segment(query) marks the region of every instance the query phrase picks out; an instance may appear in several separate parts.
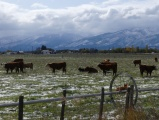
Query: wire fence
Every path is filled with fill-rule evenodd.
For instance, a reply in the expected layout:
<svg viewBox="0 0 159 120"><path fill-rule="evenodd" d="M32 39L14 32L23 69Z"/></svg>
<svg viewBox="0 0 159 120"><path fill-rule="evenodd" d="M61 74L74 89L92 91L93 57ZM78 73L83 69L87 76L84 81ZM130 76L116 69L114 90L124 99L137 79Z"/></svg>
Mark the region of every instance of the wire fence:
<svg viewBox="0 0 159 120"><path fill-rule="evenodd" d="M24 96L19 96L19 101L14 103L10 103L0 104L0 106L1 112L3 108L3 112L0 113L1 115L1 119L7 120L8 119L17 120L17 119L21 120L26 119L43 120L41 119L49 120L53 119L62 120L65 118L70 119L103 119L111 119L112 116L118 116L116 115L120 113L119 112L115 110L119 109L113 105L111 100L110 95L115 95L124 94L128 92L127 90L110 92L104 92L104 88L101 88L101 93L91 94L82 95L70 96L66 96L66 90L63 91L63 96L58 98L54 98L39 100L24 101ZM159 88L147 88L143 89L138 89L138 92L141 93L138 98L137 105L138 106L143 109L144 107L145 113L149 114L153 112L154 119L157 115L158 118L158 114L154 111L156 111L156 107L159 111L159 103L157 102L159 97L157 92ZM147 94L149 91L150 95L144 98L144 94ZM126 107L126 98L123 103L124 103L124 108ZM123 106L121 107L120 105L120 109L122 108L123 110ZM124 112L126 110L124 109L125 110L121 111ZM144 105L142 104L145 103Z"/></svg>

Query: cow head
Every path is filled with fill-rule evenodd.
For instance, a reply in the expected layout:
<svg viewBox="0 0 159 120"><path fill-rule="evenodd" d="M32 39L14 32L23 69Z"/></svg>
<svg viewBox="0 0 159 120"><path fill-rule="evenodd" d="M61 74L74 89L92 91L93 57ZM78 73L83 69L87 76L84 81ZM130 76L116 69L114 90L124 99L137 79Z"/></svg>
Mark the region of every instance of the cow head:
<svg viewBox="0 0 159 120"><path fill-rule="evenodd" d="M50 65L48 62L45 66L45 67L49 67Z"/></svg>
<svg viewBox="0 0 159 120"><path fill-rule="evenodd" d="M154 64L153 66L153 69L156 70L157 70L157 68Z"/></svg>

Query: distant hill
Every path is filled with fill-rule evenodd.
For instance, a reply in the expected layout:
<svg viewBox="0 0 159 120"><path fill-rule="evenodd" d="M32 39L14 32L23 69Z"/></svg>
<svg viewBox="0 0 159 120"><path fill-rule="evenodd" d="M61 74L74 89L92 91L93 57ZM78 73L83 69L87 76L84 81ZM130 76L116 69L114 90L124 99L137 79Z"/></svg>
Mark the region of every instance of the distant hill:
<svg viewBox="0 0 159 120"><path fill-rule="evenodd" d="M151 47L159 48L159 31L158 31L154 29L147 29L149 28L143 29L139 28L136 28L132 29L127 29L115 32L110 33L106 33L95 36L89 37L84 37L79 35L73 34L55 34L38 36L34 36L27 38L18 40L14 40L17 39L12 37L12 41L8 42L1 43L1 50L9 49L14 50L30 50L38 48L36 47L41 47L41 45L44 45L50 48L58 50L59 49L73 49L88 48L105 49L109 49L121 47L121 48L126 47L130 47L132 46L141 48L146 46L147 44L150 48ZM5 39L6 40L10 38Z"/></svg>

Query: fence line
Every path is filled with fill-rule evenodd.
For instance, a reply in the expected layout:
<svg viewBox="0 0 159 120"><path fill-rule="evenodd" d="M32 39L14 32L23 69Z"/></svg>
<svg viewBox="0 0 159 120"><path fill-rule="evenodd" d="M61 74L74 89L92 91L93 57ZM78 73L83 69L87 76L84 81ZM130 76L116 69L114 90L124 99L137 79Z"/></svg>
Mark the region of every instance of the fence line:
<svg viewBox="0 0 159 120"><path fill-rule="evenodd" d="M60 98L54 98L39 100L33 100L24 102L24 105L26 105L38 103L45 103L49 102L62 101L64 100L63 97L58 97ZM71 96L66 97L65 99L70 100L70 99L83 98L88 97L101 96L101 93L96 93L98 94L87 94L83 95ZM15 103L10 103L0 104L0 107L7 107L18 106L19 104L19 102L13 102ZM127 90L124 90L120 91L108 92L104 92L104 95L118 94L122 94L127 92ZM159 90L159 88L144 88L142 89L138 89L138 92L147 91L152 91Z"/></svg>
<svg viewBox="0 0 159 120"><path fill-rule="evenodd" d="M61 113L60 120L64 120L65 107L66 99L68 99L83 98L97 96L101 96L99 111L99 116L98 120L102 120L103 105L104 101L104 97L105 95L120 94L125 93L127 92L126 96L125 111L125 115L127 115L128 111L130 108L134 108L133 100L134 86L135 85L131 85L127 90L111 92L106 92L105 94L104 89L104 87L102 87L101 93L97 94L91 94L75 96L70 96L66 97L66 90L63 90L63 97L59 98L46 99L42 100L35 100L24 102L24 96L19 96L19 102L14 103L2 104L1 103L0 107L4 107L17 106L19 107L18 116L18 120L23 120L23 111L24 105L32 104L37 103L51 102L56 101L60 101L62 102ZM159 88L147 88L143 89L137 89L136 92L148 91L159 90Z"/></svg>
<svg viewBox="0 0 159 120"><path fill-rule="evenodd" d="M63 99L63 97L58 97L60 98L54 98L39 100L33 100L24 102L24 105L26 105L38 103L45 103L49 102L62 101ZM68 100L79 98L83 98L90 97L100 96L101 94L102 93L98 93L96 94L87 94L83 95L71 96L66 97L67 101ZM18 106L19 104L19 102L14 102L16 103L12 103L0 104L0 107L7 107ZM126 92L126 90L121 91L109 92L104 93L104 95L117 94L127 93Z"/></svg>

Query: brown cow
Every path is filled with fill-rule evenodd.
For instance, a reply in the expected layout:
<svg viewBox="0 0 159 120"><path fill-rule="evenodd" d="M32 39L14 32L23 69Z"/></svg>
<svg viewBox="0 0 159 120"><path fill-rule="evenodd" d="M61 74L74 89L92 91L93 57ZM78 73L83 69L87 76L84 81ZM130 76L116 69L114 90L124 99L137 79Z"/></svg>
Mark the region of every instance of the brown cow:
<svg viewBox="0 0 159 120"><path fill-rule="evenodd" d="M62 62L60 63L49 63L45 66L47 66L51 68L53 73L55 73L56 68L58 70L62 69L62 71L66 73L66 62Z"/></svg>
<svg viewBox="0 0 159 120"><path fill-rule="evenodd" d="M4 66L4 69L5 67L7 74L9 71L10 70L11 70L11 74L12 72L15 68L16 72L20 73L19 72L19 68L22 73L23 71L23 62L8 62L10 63L6 63Z"/></svg>
<svg viewBox="0 0 159 120"><path fill-rule="evenodd" d="M147 77L149 73L150 77L153 70L156 70L156 66L152 65L153 66L147 65L141 65L139 66L140 72L140 73L143 77L143 72L146 72L147 73Z"/></svg>
<svg viewBox="0 0 159 120"><path fill-rule="evenodd" d="M102 71L103 69L103 75L106 75L106 72L112 70L113 71L113 75L116 75L117 71L117 63L115 62L111 63L113 62L110 63L110 62L106 64L99 63L101 64L98 64L98 66Z"/></svg>
<svg viewBox="0 0 159 120"><path fill-rule="evenodd" d="M134 60L133 62L136 67L137 63L139 66L141 64L141 60Z"/></svg>
<svg viewBox="0 0 159 120"><path fill-rule="evenodd" d="M85 70L86 71L89 73L98 73L97 69L96 69L92 67L86 67Z"/></svg>
<svg viewBox="0 0 159 120"><path fill-rule="evenodd" d="M27 68L33 69L33 63L24 63L24 66L22 67Z"/></svg>

